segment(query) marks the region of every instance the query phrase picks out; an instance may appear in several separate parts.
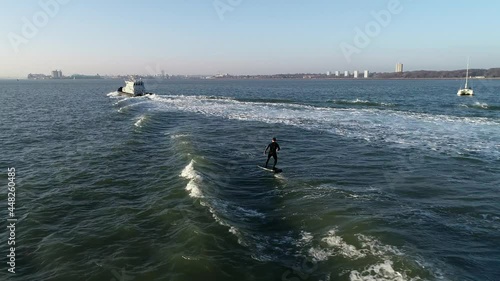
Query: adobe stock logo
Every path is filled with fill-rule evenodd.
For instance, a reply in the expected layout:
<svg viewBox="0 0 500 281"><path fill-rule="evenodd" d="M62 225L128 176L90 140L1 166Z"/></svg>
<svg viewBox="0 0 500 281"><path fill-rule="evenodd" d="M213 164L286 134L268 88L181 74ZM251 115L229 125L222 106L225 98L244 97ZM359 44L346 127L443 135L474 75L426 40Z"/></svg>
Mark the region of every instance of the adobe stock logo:
<svg viewBox="0 0 500 281"><path fill-rule="evenodd" d="M351 57L355 54L361 53L361 50L369 46L373 38L377 37L381 32L383 28L387 27L391 23L393 16L401 13L403 9L399 0L390 0L387 5L386 9L381 10L377 12L375 11L371 11L371 15L373 19L365 24L364 29L357 27L354 28L355 34L351 43L342 42L339 46L344 56L348 63L352 62L351 61Z"/></svg>
<svg viewBox="0 0 500 281"><path fill-rule="evenodd" d="M20 33L9 32L8 38L12 47L17 54L18 54L20 45L29 43L29 40L34 38L38 33L40 29L44 27L49 23L50 19L55 17L59 12L61 6L66 4L72 0L40 0L38 3L41 9L34 13L30 20L26 17L22 17L21 19L23 23L21 29Z"/></svg>
<svg viewBox="0 0 500 281"><path fill-rule="evenodd" d="M244 1L242 0L214 0L213 5L214 8L221 22L222 21L224 20L224 14L228 12L231 12Z"/></svg>

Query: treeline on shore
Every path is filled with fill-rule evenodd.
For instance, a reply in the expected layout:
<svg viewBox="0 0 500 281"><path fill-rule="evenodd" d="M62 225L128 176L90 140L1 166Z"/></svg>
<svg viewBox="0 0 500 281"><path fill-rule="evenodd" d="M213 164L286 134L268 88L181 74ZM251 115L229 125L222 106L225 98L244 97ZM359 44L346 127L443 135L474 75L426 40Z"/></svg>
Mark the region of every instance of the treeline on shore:
<svg viewBox="0 0 500 281"><path fill-rule="evenodd" d="M429 71L427 70L411 71L399 73L374 73L369 77L376 78L382 78L386 79L395 78L406 78L410 79L427 78L462 78L466 76L466 69L461 70L445 71ZM494 78L500 78L500 68L491 68L489 69L469 69L469 77Z"/></svg>
<svg viewBox="0 0 500 281"><path fill-rule="evenodd" d="M398 73L394 72L374 72L369 74L369 78L380 79L441 79L464 78L466 75L466 69L461 70L443 71L420 70L416 71L410 71ZM333 74L328 75L324 73L296 73L294 74L282 74L260 75L231 75L227 74L219 76L211 77L218 79L294 79L354 79L352 72L346 78L342 72L338 77ZM500 78L500 68L492 68L488 69L469 69L469 76L477 78ZM359 73L358 79L364 79L364 73Z"/></svg>

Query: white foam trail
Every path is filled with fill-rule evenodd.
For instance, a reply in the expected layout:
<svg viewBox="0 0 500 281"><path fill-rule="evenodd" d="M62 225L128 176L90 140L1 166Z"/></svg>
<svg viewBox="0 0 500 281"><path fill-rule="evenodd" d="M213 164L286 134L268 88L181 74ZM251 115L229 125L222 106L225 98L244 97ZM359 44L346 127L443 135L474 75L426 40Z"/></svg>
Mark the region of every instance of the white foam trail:
<svg viewBox="0 0 500 281"><path fill-rule="evenodd" d="M109 97L118 97L121 95L116 91L112 92L111 92L106 95Z"/></svg>
<svg viewBox="0 0 500 281"><path fill-rule="evenodd" d="M144 100L143 102L139 102L131 104L126 105L118 109L118 112L122 113L125 109L131 108L139 105L145 103Z"/></svg>
<svg viewBox="0 0 500 281"><path fill-rule="evenodd" d="M300 238L301 243L308 244L312 242L310 241L312 241L314 237L313 236L310 232L305 231L301 231L301 240Z"/></svg>
<svg viewBox="0 0 500 281"><path fill-rule="evenodd" d="M136 121L134 125L136 126L134 127L142 127L142 123L143 123L145 119L146 121L146 116L143 115L139 117L137 121Z"/></svg>
<svg viewBox="0 0 500 281"><path fill-rule="evenodd" d="M189 191L189 195L192 197L196 198L200 198L204 197L199 186L203 179L202 176L197 173L194 168L194 160L191 160L191 161L182 171L180 175L182 177L189 180L188 184L186 186L186 190Z"/></svg>
<svg viewBox="0 0 500 281"><path fill-rule="evenodd" d="M366 105L385 106L394 106L394 104L367 100L362 100L358 98L354 99L356 100L347 100L343 99L337 100L332 100L331 102L339 104L357 104Z"/></svg>
<svg viewBox="0 0 500 281"><path fill-rule="evenodd" d="M254 217L261 218L261 219L265 218L265 214L258 212L258 211L237 206L236 209L240 212L243 217Z"/></svg>
<svg viewBox="0 0 500 281"><path fill-rule="evenodd" d="M353 245L346 243L342 237L338 235L336 229L331 229L321 241L325 243L328 247L327 249L313 249L312 252L320 252L320 254L328 254L332 256L340 255L346 258L353 259L357 259L367 257L367 256L378 257L400 256L404 254L393 246L383 244L379 241L372 237L361 234L356 234L355 236L359 242L360 246L359 249ZM330 248L334 251L329 251Z"/></svg>
<svg viewBox="0 0 500 281"><path fill-rule="evenodd" d="M296 126L304 129L324 131L350 138L363 139L370 142L383 142L402 147L415 147L443 152L461 153L466 152L479 152L488 157L500 157L500 151L496 145L500 142L500 122L494 119L479 117L461 117L389 110L372 109L344 109L312 106L296 104L256 102L244 102L231 99L217 99L201 96L162 96L154 95L149 97L161 110L191 112L204 115L246 121L257 121L272 124L282 124Z"/></svg>
<svg viewBox="0 0 500 281"><path fill-rule="evenodd" d="M190 135L187 134L175 134L170 136L171 139L175 139L187 137Z"/></svg>
<svg viewBox="0 0 500 281"><path fill-rule="evenodd" d="M370 103L370 101L362 100L361 100L357 98L357 99L352 102L357 103Z"/></svg>
<svg viewBox="0 0 500 281"><path fill-rule="evenodd" d="M410 279L405 278L402 274L394 270L392 261L386 260L382 263L372 265L366 269L361 272L355 270L351 271L349 277L351 281L405 281Z"/></svg>
<svg viewBox="0 0 500 281"><path fill-rule="evenodd" d="M121 98L120 96L121 100L120 98L116 103L115 101L114 105L117 106L126 101L130 99L130 97Z"/></svg>
<svg viewBox="0 0 500 281"><path fill-rule="evenodd" d="M334 229L328 232L327 236L320 240L325 243L329 247L325 248L318 247L309 249L309 253L315 261L323 261L328 260L329 257L334 256L342 256L349 259L354 260L364 257L366 257L366 254L356 248L356 247L345 242L342 237L336 235L336 230Z"/></svg>
<svg viewBox="0 0 500 281"><path fill-rule="evenodd" d="M327 249L319 248L310 248L308 252L314 261L325 261L329 259L329 257L333 256L334 255L333 251Z"/></svg>
<svg viewBox="0 0 500 281"><path fill-rule="evenodd" d="M382 257L389 256L402 256L403 254L400 250L393 246L389 245L385 245L380 242L372 237L361 234L357 234L355 235L361 243L362 248L367 250L367 252L374 256Z"/></svg>
<svg viewBox="0 0 500 281"><path fill-rule="evenodd" d="M489 108L489 107L487 103L475 102L474 105L478 107L484 108L485 109Z"/></svg>
<svg viewBox="0 0 500 281"><path fill-rule="evenodd" d="M393 246L383 244L379 241L372 237L361 234L356 234L355 236L360 244L359 248L345 242L343 238L337 234L337 230L333 229L327 232L327 235L320 240L326 244L326 248L320 247L310 248L308 252L311 257L316 261L325 261L334 256L340 256L350 260L366 259L371 260L375 259L381 261L377 263L369 265L363 270L351 270L349 276L351 281L397 281L422 280L418 277L410 278L404 273L399 272L394 268L392 259L396 256L403 256L403 253Z"/></svg>

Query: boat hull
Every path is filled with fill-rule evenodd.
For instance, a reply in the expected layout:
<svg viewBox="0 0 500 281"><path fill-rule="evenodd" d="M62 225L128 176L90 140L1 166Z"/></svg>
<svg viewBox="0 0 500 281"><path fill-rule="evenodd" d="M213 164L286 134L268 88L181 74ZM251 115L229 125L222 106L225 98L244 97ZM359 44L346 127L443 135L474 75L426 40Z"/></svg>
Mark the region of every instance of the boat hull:
<svg viewBox="0 0 500 281"><path fill-rule="evenodd" d="M473 90L471 89L460 89L457 93L458 96L470 96L474 95Z"/></svg>
<svg viewBox="0 0 500 281"><path fill-rule="evenodd" d="M123 87L121 87L117 89L117 91L120 95L124 95L133 97L149 95L154 94L152 93L146 92L132 93L124 91L123 92Z"/></svg>

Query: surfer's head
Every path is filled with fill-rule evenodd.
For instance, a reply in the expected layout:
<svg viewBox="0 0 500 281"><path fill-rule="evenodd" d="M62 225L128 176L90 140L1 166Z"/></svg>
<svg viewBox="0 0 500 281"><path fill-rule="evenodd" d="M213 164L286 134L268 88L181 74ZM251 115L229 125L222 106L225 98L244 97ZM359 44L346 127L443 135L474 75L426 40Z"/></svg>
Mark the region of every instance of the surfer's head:
<svg viewBox="0 0 500 281"><path fill-rule="evenodd" d="M274 142L277 140L276 137L273 137L272 140Z"/></svg>

